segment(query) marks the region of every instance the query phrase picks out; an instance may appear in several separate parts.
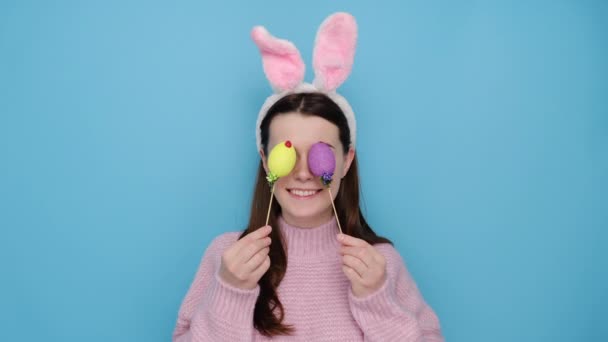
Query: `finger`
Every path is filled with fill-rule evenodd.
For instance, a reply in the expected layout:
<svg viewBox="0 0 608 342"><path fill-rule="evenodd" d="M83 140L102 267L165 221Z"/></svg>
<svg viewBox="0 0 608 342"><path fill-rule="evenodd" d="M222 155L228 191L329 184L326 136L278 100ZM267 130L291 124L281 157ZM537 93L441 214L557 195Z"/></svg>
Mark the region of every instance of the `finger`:
<svg viewBox="0 0 608 342"><path fill-rule="evenodd" d="M369 268L359 259L350 255L346 255L342 257L343 263L343 265L345 265L357 272L358 276L359 275L362 279Z"/></svg>
<svg viewBox="0 0 608 342"><path fill-rule="evenodd" d="M268 255L269 251L269 247L265 247L259 251L253 256L245 263L245 266L248 272L251 272L258 268L264 261L265 259Z"/></svg>
<svg viewBox="0 0 608 342"><path fill-rule="evenodd" d="M368 243L364 240L356 238L343 234L337 234L339 235L343 235L354 244L343 243L343 248L348 246L359 247L365 248L367 250L366 254L370 254L371 258L379 262L384 259L384 256L372 245ZM368 260L367 257L366 260Z"/></svg>
<svg viewBox="0 0 608 342"><path fill-rule="evenodd" d="M264 260L257 269L255 269L252 273L252 277L259 280L268 270L269 269L271 264L270 257L266 256Z"/></svg>
<svg viewBox="0 0 608 342"><path fill-rule="evenodd" d="M263 226L249 233L240 239L229 249L228 254L234 258L248 245L254 241L261 239L267 236L273 229L269 226Z"/></svg>
<svg viewBox="0 0 608 342"><path fill-rule="evenodd" d="M359 259L363 261L367 267L372 267L375 261L373 256L371 253L369 248L361 247L343 246L339 249L342 255L350 255Z"/></svg>
<svg viewBox="0 0 608 342"><path fill-rule="evenodd" d="M264 237L264 238L251 242L236 253L235 259L239 263L245 263L251 259L254 255L264 248L269 246L272 241L270 237Z"/></svg>
<svg viewBox="0 0 608 342"><path fill-rule="evenodd" d="M342 244L352 246L359 247L363 247L369 245L367 242L361 239L353 237L349 235L343 234L338 234L338 239Z"/></svg>
<svg viewBox="0 0 608 342"><path fill-rule="evenodd" d="M272 230L273 229L269 226L263 226L249 233L235 243L235 249L238 250L242 249L243 247L244 246L252 242L263 238L269 235Z"/></svg>
<svg viewBox="0 0 608 342"><path fill-rule="evenodd" d="M267 225L259 228L251 232L244 237L244 239L249 239L245 241L253 241L268 236L272 230L271 226Z"/></svg>
<svg viewBox="0 0 608 342"><path fill-rule="evenodd" d="M352 283L358 284L362 283L362 279L355 270L354 270L348 266L344 265L343 264L342 269L344 273L351 282Z"/></svg>

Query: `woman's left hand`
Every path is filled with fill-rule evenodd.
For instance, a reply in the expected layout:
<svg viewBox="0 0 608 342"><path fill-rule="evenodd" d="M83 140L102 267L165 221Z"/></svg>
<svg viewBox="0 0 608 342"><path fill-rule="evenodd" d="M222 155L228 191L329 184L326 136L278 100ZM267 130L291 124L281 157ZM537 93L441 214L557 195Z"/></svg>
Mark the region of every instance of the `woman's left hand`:
<svg viewBox="0 0 608 342"><path fill-rule="evenodd" d="M343 263L342 270L350 281L353 293L357 297L364 297L378 290L384 283L386 279L386 261L384 256L380 253L371 245L365 241L345 234L338 234L338 240L342 245L340 249Z"/></svg>

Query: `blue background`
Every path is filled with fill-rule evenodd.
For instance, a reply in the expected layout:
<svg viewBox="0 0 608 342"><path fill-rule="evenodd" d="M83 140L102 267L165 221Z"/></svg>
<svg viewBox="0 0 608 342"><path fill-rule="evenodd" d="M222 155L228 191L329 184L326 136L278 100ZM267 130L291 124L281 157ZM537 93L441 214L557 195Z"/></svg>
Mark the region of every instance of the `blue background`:
<svg viewBox="0 0 608 342"><path fill-rule="evenodd" d="M357 17L360 33L353 74L339 91L349 99L357 114L364 210L375 231L394 240L424 296L439 316L448 341L573 341L608 340L607 310L608 144L607 60L608 3L604 1L398 1L390 2L288 1L0 1L0 341L169 341L178 310L207 244L220 233L242 229L247 219L257 160L254 133L257 110L271 90L262 72L260 56L248 33L255 24L263 24L274 34L294 41L308 66L307 81L312 80L311 57L315 32L324 18L335 11L349 11Z"/></svg>

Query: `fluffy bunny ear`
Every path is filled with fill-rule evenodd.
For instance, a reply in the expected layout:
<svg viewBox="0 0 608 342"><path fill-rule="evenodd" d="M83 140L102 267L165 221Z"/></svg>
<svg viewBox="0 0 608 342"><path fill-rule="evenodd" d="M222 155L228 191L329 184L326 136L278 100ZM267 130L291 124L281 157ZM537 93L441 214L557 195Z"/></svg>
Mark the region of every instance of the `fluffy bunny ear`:
<svg viewBox="0 0 608 342"><path fill-rule="evenodd" d="M305 66L298 50L292 42L277 38L273 36L262 26L257 26L252 29L251 35L253 40L259 48L263 61L263 67L268 80L275 91L280 92L293 89L303 81L305 70Z"/></svg>
<svg viewBox="0 0 608 342"><path fill-rule="evenodd" d="M357 37L357 25L353 16L347 13L340 12L329 16L321 25L317 34L313 55L313 65L315 73L315 79L313 83L317 88L328 91L333 91L339 87L347 78L351 71L353 63Z"/></svg>

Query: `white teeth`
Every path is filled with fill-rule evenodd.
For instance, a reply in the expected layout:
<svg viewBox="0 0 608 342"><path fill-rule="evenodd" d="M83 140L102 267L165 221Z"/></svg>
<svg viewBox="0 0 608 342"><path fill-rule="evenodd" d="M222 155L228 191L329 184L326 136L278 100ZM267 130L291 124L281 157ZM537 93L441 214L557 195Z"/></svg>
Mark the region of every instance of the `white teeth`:
<svg viewBox="0 0 608 342"><path fill-rule="evenodd" d="M313 191L295 190L290 190L291 193L297 196L305 197L314 195L316 192L317 191Z"/></svg>

